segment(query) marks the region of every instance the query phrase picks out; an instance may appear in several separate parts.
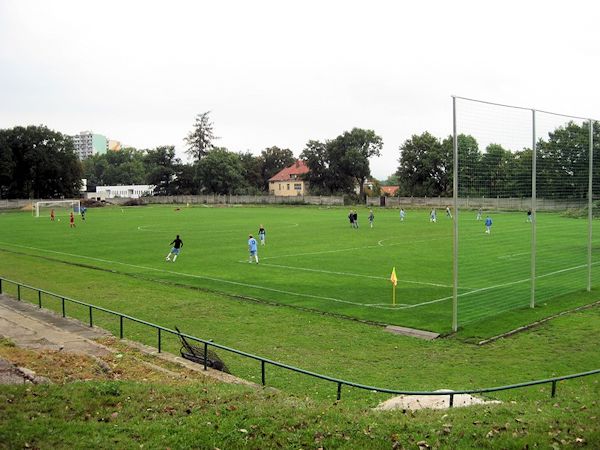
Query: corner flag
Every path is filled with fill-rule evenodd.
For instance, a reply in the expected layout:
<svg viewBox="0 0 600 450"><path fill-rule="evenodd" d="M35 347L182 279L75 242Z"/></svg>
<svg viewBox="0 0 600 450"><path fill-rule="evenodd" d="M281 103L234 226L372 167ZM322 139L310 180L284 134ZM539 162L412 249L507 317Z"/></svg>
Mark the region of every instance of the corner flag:
<svg viewBox="0 0 600 450"><path fill-rule="evenodd" d="M393 285L392 292L393 290L392 299L392 305L395 305L396 301L396 294L397 278L395 268L394 266L390 277L390 281L391 281Z"/></svg>

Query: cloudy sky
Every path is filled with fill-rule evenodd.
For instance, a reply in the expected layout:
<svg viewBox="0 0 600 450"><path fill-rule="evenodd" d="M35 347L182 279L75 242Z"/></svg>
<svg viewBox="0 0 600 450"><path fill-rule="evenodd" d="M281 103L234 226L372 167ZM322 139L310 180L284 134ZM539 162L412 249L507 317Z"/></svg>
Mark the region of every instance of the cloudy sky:
<svg viewBox="0 0 600 450"><path fill-rule="evenodd" d="M309 139L328 140L354 127L374 129L385 141L382 156L371 161L373 175L382 179L396 171L400 145L412 135L426 130L442 138L452 133L451 94L596 118L600 118L600 93L597 88L600 41L600 3L592 1L412 1L232 1L134 1L0 0L0 128L41 123L69 135L88 129L140 149L173 144L184 159L184 139L198 113L210 110L216 134L221 137L217 144L234 151L250 151L256 154L268 146L290 148L297 157ZM491 122L483 119L483 130Z"/></svg>

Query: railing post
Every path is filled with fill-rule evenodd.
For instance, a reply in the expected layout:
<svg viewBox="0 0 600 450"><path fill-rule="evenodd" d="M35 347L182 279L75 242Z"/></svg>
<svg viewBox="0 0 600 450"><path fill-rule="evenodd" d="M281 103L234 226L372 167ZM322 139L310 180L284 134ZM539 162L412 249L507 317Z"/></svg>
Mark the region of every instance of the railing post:
<svg viewBox="0 0 600 450"><path fill-rule="evenodd" d="M63 319L64 318L66 317L65 304L65 298L63 297L61 297L62 314Z"/></svg>
<svg viewBox="0 0 600 450"><path fill-rule="evenodd" d="M161 353L161 329L159 328L157 328L158 332L158 353Z"/></svg>
<svg viewBox="0 0 600 450"><path fill-rule="evenodd" d="M208 352L208 345L206 342L204 345L204 370L207 370L207 366Z"/></svg>
<svg viewBox="0 0 600 450"><path fill-rule="evenodd" d="M337 400L339 401L341 399L341 395L342 383L338 382L337 391Z"/></svg>
<svg viewBox="0 0 600 450"><path fill-rule="evenodd" d="M21 301L21 289L20 289L21 287L18 283L17 285L17 300L20 301Z"/></svg>
<svg viewBox="0 0 600 450"><path fill-rule="evenodd" d="M265 361L263 360L261 360L261 381L263 386L267 385L266 384L265 377Z"/></svg>
<svg viewBox="0 0 600 450"><path fill-rule="evenodd" d="M554 398L556 393L556 387L557 383L555 379L553 382L552 380L552 384L551 397Z"/></svg>
<svg viewBox="0 0 600 450"><path fill-rule="evenodd" d="M38 306L41 310L42 306L42 292L38 290Z"/></svg>
<svg viewBox="0 0 600 450"><path fill-rule="evenodd" d="M452 392L449 396L449 407L451 408L453 407L454 399L454 395Z"/></svg>
<svg viewBox="0 0 600 450"><path fill-rule="evenodd" d="M124 333L123 321L124 318L121 314L120 317L120 339L123 339Z"/></svg>
<svg viewBox="0 0 600 450"><path fill-rule="evenodd" d="M89 306L89 326L92 327L93 327L92 306Z"/></svg>
<svg viewBox="0 0 600 450"><path fill-rule="evenodd" d="M2 293L2 280L0 277L0 296Z"/></svg>

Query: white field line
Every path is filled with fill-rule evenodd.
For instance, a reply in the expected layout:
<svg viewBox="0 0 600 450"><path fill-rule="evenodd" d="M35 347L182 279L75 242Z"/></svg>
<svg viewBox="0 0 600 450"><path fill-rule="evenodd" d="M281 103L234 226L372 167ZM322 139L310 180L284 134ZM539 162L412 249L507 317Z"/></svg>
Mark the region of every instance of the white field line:
<svg viewBox="0 0 600 450"><path fill-rule="evenodd" d="M517 253L504 255L496 257L499 259L510 259L521 256L525 255L529 255L532 253L528 252L520 252L522 253Z"/></svg>
<svg viewBox="0 0 600 450"><path fill-rule="evenodd" d="M116 264L128 267L183 276L193 278L207 280L227 284L251 288L289 295L330 301L363 307L383 309L398 309L393 307L388 307L373 305L366 305L362 303L355 302L329 297L319 296L276 289L258 285L239 282L217 278L206 276L173 271L138 265L99 258L39 248L3 242L0 242L3 245L56 254L84 259L111 264Z"/></svg>
<svg viewBox="0 0 600 450"><path fill-rule="evenodd" d="M264 263L263 265L268 266L281 268L293 270L305 271L328 274L346 276L358 277L379 280L389 280L389 277L376 276L353 273L316 269L292 266L268 263ZM398 278L398 282L401 283L425 285L447 288L452 288L452 285L447 285L443 284L426 282L402 279ZM248 261L241 260L237 262L243 263Z"/></svg>
<svg viewBox="0 0 600 450"><path fill-rule="evenodd" d="M137 227L137 231L156 233L167 233L172 234L172 231L168 231L148 229L149 227L153 227L153 225L142 225ZM235 233L239 234L241 229L230 229L228 230L210 231L211 234L220 233ZM287 226L280 227L280 229L294 228L299 226L299 223L293 223ZM196 229L194 229L195 232L199 230ZM201 231L207 231L209 230L200 230Z"/></svg>
<svg viewBox="0 0 600 450"><path fill-rule="evenodd" d="M485 291L499 288L513 285L530 281L530 278L526 278L519 280L477 289L466 293L458 294L457 297L462 297ZM584 265L575 266L568 268L558 270L541 275L536 276L536 279L544 278L558 274L587 267L587 264L582 264ZM452 296L448 296L443 298L411 305L401 308L402 309L407 309L419 307L448 300L453 298ZM600 264L600 262L592 263L592 265Z"/></svg>

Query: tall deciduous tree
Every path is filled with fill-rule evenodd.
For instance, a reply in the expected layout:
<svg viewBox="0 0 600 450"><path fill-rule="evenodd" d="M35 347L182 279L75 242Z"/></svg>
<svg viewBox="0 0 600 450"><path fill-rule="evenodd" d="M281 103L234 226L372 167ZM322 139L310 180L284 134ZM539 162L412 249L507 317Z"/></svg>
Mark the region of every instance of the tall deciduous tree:
<svg viewBox="0 0 600 450"><path fill-rule="evenodd" d="M205 192L220 194L231 194L236 193L244 189L246 185L245 181L242 175L242 164L238 154L231 152L224 148L215 148L206 154L198 164L198 174L199 182Z"/></svg>
<svg viewBox="0 0 600 450"><path fill-rule="evenodd" d="M300 157L306 164L310 171L304 175L303 179L308 182L310 192L315 195L329 195L335 192L332 185L333 185L329 168L329 156L327 148L327 144L316 140L310 140L306 145L305 149L301 152Z"/></svg>
<svg viewBox="0 0 600 450"><path fill-rule="evenodd" d="M448 158L444 161L443 155L447 153L438 138L427 132L418 135L414 135L405 141L400 148L399 168L397 173L400 183L400 191L403 195L426 196L439 196L449 183L448 176Z"/></svg>
<svg viewBox="0 0 600 450"><path fill-rule="evenodd" d="M181 163L179 159L175 157L175 150L174 146L161 146L152 150L148 150L144 158L144 162L146 166L147 178L147 183L155 186L154 191L154 195L172 195L177 193L175 180L176 178L177 168Z"/></svg>
<svg viewBox="0 0 600 450"><path fill-rule="evenodd" d="M370 169L369 158L375 156L380 156L380 152L383 145L382 139L372 130L367 130L358 128L354 128L349 132L344 133L328 143L328 148L330 165L330 169L336 174L353 178L359 187L359 195L362 200L364 191L364 183L370 175Z"/></svg>
<svg viewBox="0 0 600 450"><path fill-rule="evenodd" d="M188 147L186 151L195 161L199 161L201 159L214 147L213 140L218 139L214 134L213 125L209 118L210 111L207 111L196 116L193 128L185 139L185 141Z"/></svg>
<svg viewBox="0 0 600 450"><path fill-rule="evenodd" d="M27 127L17 127L0 131L0 194L9 198L42 198L73 197L78 195L81 184L81 165L75 153L71 138L44 126L29 126Z"/></svg>

